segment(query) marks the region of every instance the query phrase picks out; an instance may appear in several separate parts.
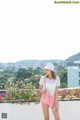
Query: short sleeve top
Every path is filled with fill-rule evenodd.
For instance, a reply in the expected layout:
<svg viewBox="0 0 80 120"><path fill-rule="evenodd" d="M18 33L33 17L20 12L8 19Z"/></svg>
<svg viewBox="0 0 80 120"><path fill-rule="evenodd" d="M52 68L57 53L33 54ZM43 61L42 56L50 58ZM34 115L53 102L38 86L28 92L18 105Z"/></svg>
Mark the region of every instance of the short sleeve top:
<svg viewBox="0 0 80 120"><path fill-rule="evenodd" d="M60 86L60 79L57 75L56 79L51 79L47 78L44 76L42 76L39 82L39 84L43 86L43 89L46 89L50 94L50 95L54 95L55 93L55 88L58 86ZM46 81L46 82L45 83L45 81ZM47 88L45 88L45 87L46 87Z"/></svg>

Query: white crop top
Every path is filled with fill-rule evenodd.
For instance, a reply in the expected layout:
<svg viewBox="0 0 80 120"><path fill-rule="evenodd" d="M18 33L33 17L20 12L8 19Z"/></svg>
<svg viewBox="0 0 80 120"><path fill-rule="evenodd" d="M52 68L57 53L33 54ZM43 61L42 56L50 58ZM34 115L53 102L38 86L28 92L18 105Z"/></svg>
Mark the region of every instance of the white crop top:
<svg viewBox="0 0 80 120"><path fill-rule="evenodd" d="M44 76L42 76L39 82L39 84L43 86L43 90L47 89L46 90L51 94L49 95L54 95L55 94L55 90L56 86L60 86L60 79L57 75L57 77L54 81L54 79L49 79ZM45 79L46 82L44 82ZM46 85L46 89L45 87Z"/></svg>

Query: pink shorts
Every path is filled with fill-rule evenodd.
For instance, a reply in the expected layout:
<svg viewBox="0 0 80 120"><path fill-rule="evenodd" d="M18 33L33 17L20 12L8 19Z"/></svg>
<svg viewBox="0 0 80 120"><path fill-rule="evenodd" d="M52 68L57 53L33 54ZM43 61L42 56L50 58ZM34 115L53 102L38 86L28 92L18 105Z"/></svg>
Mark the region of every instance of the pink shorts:
<svg viewBox="0 0 80 120"><path fill-rule="evenodd" d="M54 96L51 96L47 91L44 95L43 93L41 97L41 102L44 104L50 106L48 107L53 107L54 103Z"/></svg>

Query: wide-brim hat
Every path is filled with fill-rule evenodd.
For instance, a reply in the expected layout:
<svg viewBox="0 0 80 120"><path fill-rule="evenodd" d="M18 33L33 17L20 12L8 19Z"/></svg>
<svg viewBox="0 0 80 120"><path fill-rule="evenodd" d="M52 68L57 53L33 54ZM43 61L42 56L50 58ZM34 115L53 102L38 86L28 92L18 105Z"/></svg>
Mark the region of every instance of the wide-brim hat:
<svg viewBox="0 0 80 120"><path fill-rule="evenodd" d="M46 69L50 70L54 72L54 65L51 63L47 63L47 65L43 68Z"/></svg>

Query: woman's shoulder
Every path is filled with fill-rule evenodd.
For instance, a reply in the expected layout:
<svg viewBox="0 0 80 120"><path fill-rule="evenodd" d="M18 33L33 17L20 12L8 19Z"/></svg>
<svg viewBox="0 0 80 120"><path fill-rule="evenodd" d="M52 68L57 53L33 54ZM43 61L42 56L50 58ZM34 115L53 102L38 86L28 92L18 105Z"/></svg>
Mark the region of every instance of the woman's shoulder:
<svg viewBox="0 0 80 120"><path fill-rule="evenodd" d="M43 85L45 77L46 76L41 76L39 83L39 84Z"/></svg>

